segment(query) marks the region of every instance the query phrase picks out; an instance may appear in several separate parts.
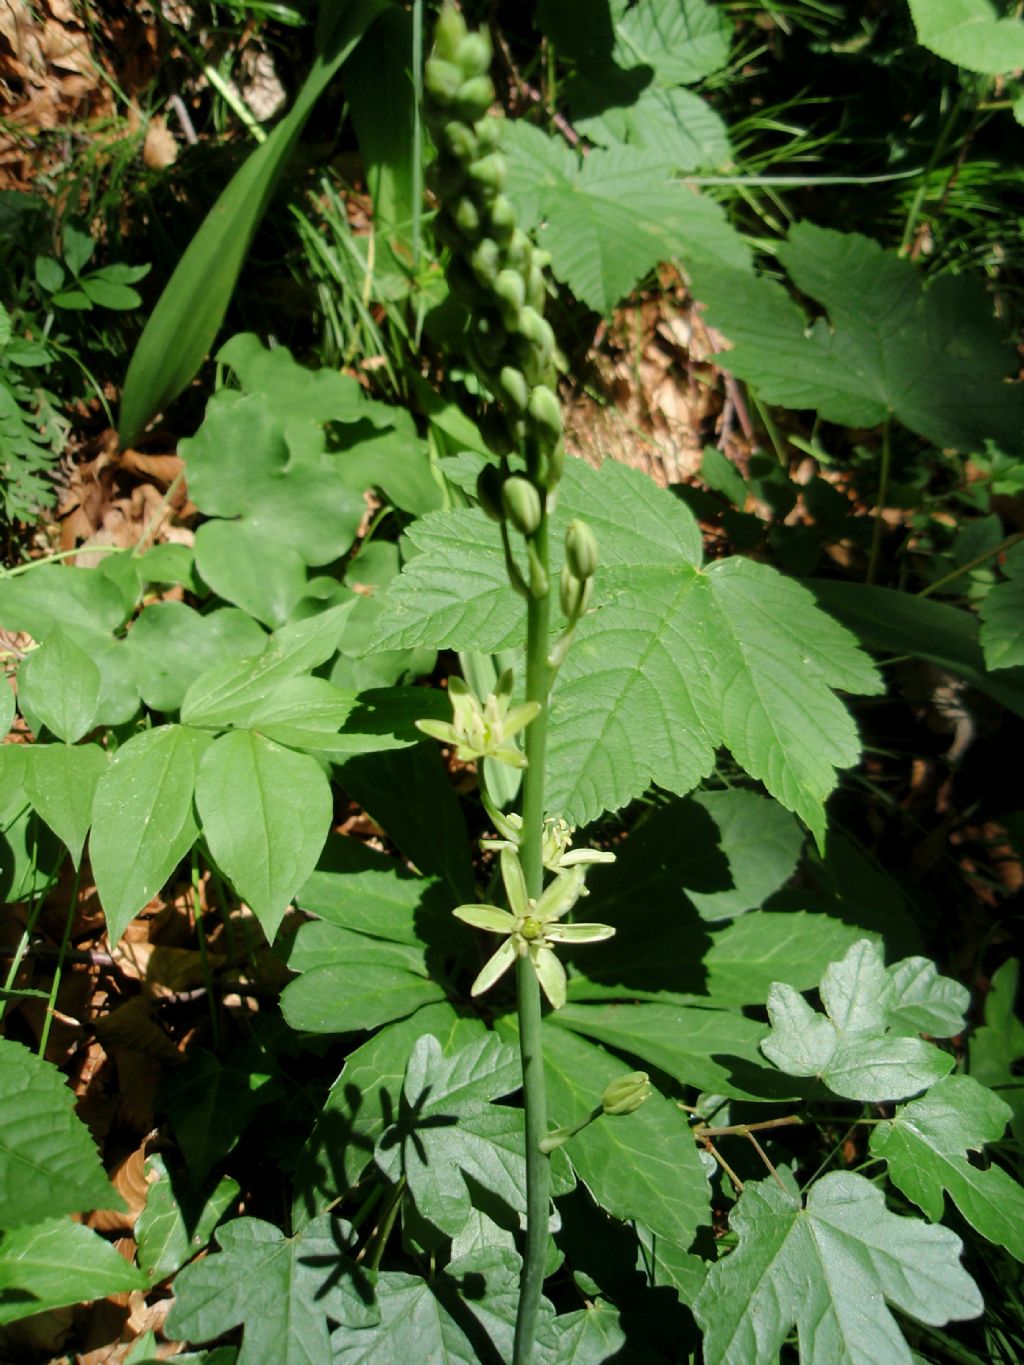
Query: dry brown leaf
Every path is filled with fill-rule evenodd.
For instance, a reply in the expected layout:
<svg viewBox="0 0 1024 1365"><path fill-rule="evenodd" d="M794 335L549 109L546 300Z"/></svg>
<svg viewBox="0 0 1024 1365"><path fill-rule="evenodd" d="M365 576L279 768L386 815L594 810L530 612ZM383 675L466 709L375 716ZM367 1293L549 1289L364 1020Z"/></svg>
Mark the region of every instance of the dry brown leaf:
<svg viewBox="0 0 1024 1365"><path fill-rule="evenodd" d="M110 1174L110 1179L127 1206L125 1210L104 1210L92 1212L85 1221L90 1226L101 1232L131 1231L146 1202L149 1187L145 1167L152 1133L139 1146L116 1164Z"/></svg>
<svg viewBox="0 0 1024 1365"><path fill-rule="evenodd" d="M145 165L151 169L162 169L175 163L179 153L179 144L162 116L158 115L150 119L147 129L143 146L143 158Z"/></svg>

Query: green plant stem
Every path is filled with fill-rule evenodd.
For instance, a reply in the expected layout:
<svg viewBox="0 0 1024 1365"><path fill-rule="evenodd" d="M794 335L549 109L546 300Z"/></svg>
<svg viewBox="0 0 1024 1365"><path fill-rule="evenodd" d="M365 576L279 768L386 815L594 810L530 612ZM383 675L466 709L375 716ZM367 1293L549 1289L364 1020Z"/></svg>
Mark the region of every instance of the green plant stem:
<svg viewBox="0 0 1024 1365"><path fill-rule="evenodd" d="M546 1093L543 1065L541 997L539 983L530 959L519 958L516 967L520 1052L522 1065L526 1144L527 1225L525 1253L515 1331L512 1365L526 1365L532 1355L544 1275L549 1221L550 1181L549 1157L539 1147L547 1132ZM541 711L525 732L526 770L524 780L520 857L529 897L538 897L543 887L542 841L544 813L544 787L550 669L547 658L550 614L550 590L541 597L528 599L526 700L540 703ZM546 512L534 538L534 548L546 572L549 568L548 529Z"/></svg>
<svg viewBox="0 0 1024 1365"><path fill-rule="evenodd" d="M996 545L985 550L964 564L950 571L919 591L915 596L926 597L959 578L971 572L978 567L1007 550L1024 538L1024 532L1015 532Z"/></svg>
<svg viewBox="0 0 1024 1365"><path fill-rule="evenodd" d="M888 493L891 465L891 422L887 419L884 423L882 437L881 466L869 557L865 580L867 585L874 584L880 557L883 521L882 513Z"/></svg>
<svg viewBox="0 0 1024 1365"><path fill-rule="evenodd" d="M78 902L81 868L76 866L72 891L57 961L55 966L38 1048L38 1054L41 1058L45 1057L55 1008L61 982L63 965L67 951L72 925Z"/></svg>

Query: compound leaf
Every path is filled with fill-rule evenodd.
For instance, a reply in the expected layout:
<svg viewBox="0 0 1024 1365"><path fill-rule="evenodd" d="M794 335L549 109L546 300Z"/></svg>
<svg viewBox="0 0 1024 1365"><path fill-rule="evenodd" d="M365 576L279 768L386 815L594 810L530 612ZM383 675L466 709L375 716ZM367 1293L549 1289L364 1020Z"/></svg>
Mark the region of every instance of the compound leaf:
<svg viewBox="0 0 1024 1365"><path fill-rule="evenodd" d="M125 1205L108 1181L87 1128L74 1113L75 1097L56 1068L18 1043L0 1038L0 1185L5 1193L0 1208L0 1227L7 1228L38 1222L47 1217L97 1208L120 1209Z"/></svg>
<svg viewBox="0 0 1024 1365"><path fill-rule="evenodd" d="M887 1161L891 1179L933 1222L943 1218L944 1193L948 1193L966 1220L985 1238L1006 1248L1019 1260L1024 1261L1024 1188L997 1164L982 1170L970 1162L966 1152L980 1152L985 1143L999 1140L1013 1111L997 1096L968 1075L944 1077L925 1096L900 1107L892 1119L874 1128L870 1141L871 1154Z"/></svg>
<svg viewBox="0 0 1024 1365"><path fill-rule="evenodd" d="M934 1325L977 1317L984 1307L979 1290L959 1262L962 1243L950 1230L889 1213L882 1192L860 1175L835 1171L814 1184L803 1207L797 1193L768 1180L747 1183L730 1221L740 1240L736 1251L712 1265L692 1308L703 1333L706 1365L772 1365L793 1325L797 1328L801 1358L838 1365L912 1364L913 1356L885 1302L918 1321Z"/></svg>
<svg viewBox="0 0 1024 1365"><path fill-rule="evenodd" d="M789 1075L818 1077L836 1094L870 1103L904 1098L927 1088L947 1074L954 1064L954 1058L915 1036L917 1010L904 1011L903 1001L919 989L918 1010L938 999L944 1013L954 985L939 977L922 976L916 966L923 959L909 959L886 970L879 945L866 938L854 944L840 961L832 963L821 978L820 993L826 1014L817 1013L793 987L775 982L768 993L767 1008L773 1029L760 1046L765 1056Z"/></svg>

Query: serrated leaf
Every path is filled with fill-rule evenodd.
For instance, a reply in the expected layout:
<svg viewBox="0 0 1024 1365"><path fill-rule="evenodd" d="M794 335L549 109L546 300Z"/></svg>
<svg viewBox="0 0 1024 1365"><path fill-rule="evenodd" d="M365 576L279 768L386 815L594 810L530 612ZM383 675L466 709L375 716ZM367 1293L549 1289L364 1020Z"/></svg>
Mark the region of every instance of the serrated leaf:
<svg viewBox="0 0 1024 1365"><path fill-rule="evenodd" d="M822 1177L811 1189L804 1208L796 1194L770 1180L747 1182L730 1221L740 1240L737 1249L711 1267L692 1308L703 1333L706 1365L771 1365L794 1325L802 1358L838 1365L912 1365L912 1352L885 1303L921 1322L936 1325L977 1317L983 1310L981 1294L958 1260L963 1245L951 1231L889 1213L882 1192L861 1176L839 1171Z"/></svg>
<svg viewBox="0 0 1024 1365"><path fill-rule="evenodd" d="M375 1160L393 1182L404 1176L420 1215L451 1237L467 1223L472 1207L464 1176L469 1176L517 1210L525 1210L525 1166L522 1111L509 1108L496 1109L489 1102L518 1088L522 1082L518 1054L492 1034L467 1044L446 1058L437 1039L428 1034L418 1040L407 1063L400 1108L377 1142Z"/></svg>
<svg viewBox="0 0 1024 1365"><path fill-rule="evenodd" d="M196 780L196 802L206 839L215 861L259 920L271 942L293 896L311 874L328 834L333 808L330 785L318 763L307 755L296 753L249 731L238 730L218 737L202 756Z"/></svg>
<svg viewBox="0 0 1024 1365"><path fill-rule="evenodd" d="M789 1075L817 1077L836 1094L866 1102L890 1101L913 1095L945 1076L954 1066L954 1057L907 1033L915 1032L913 1021L900 1017L898 983L902 962L886 970L880 948L871 940L860 940L838 962L832 963L821 978L820 993L826 1014L817 1013L794 988L776 982L768 993L767 1008L773 1030L760 1046L767 1057ZM923 999L945 995L945 979L937 978L923 990Z"/></svg>
<svg viewBox="0 0 1024 1365"><path fill-rule="evenodd" d="M345 1251L351 1234L348 1225L327 1215L315 1220L293 1238L287 1238L276 1226L248 1216L224 1225L215 1235L221 1251L185 1267L175 1279L175 1301L167 1320L167 1332L175 1337L195 1342L209 1341L239 1326L245 1330L237 1365L262 1365L270 1359L283 1365L319 1365L331 1359L328 1318L340 1319L344 1309L338 1283L354 1269Z"/></svg>
<svg viewBox="0 0 1024 1365"><path fill-rule="evenodd" d="M19 695L28 712L60 740L71 745L78 741L92 727L98 708L101 685L100 671L87 653L58 627L54 627L36 650L25 659L18 673Z"/></svg>
<svg viewBox="0 0 1024 1365"><path fill-rule="evenodd" d="M26 746L24 784L25 792L37 813L69 849L74 867L79 866L85 839L91 824L96 788L108 765L108 754L97 745L75 746L60 744Z"/></svg>
<svg viewBox="0 0 1024 1365"><path fill-rule="evenodd" d="M989 0L910 0L910 9L919 42L930 51L961 67L988 75L998 75L1015 71L1024 66L1024 25L1017 17L1001 17Z"/></svg>
<svg viewBox="0 0 1024 1365"><path fill-rule="evenodd" d="M564 1148L579 1179L585 1183L599 1204L617 1219L638 1219L674 1244L689 1247L698 1228L710 1222L709 1190L693 1137L675 1103L655 1092L636 1110L628 1115L603 1118L587 1126ZM548 1096L548 1119L552 1127L573 1126L592 1112L608 1082L624 1073L623 1062L603 1049L547 1021L544 1030L544 1062Z"/></svg>
<svg viewBox="0 0 1024 1365"><path fill-rule="evenodd" d="M870 1152L888 1163L890 1179L935 1223L944 1213L944 1196L947 1192L968 1223L986 1239L1006 1248L1016 1258L1024 1262L1024 1188L996 1163L983 1170L969 1161L968 1152L981 1152L986 1143L1000 1140L1012 1111L1001 1099L969 1076L948 1076L932 1087L926 1096L898 1108L893 1118L872 1130Z"/></svg>
<svg viewBox="0 0 1024 1365"><path fill-rule="evenodd" d="M55 1308L147 1288L146 1278L139 1269L126 1261L112 1245L91 1229L67 1219L50 1219L3 1234L0 1240L0 1326Z"/></svg>
<svg viewBox="0 0 1024 1365"><path fill-rule="evenodd" d="M162 1157L156 1154L146 1161L146 1172L149 1183L145 1206L136 1221L134 1231L140 1266L154 1285L167 1278L208 1245L216 1226L239 1192L239 1183L227 1176L222 1177L206 1198L184 1200L177 1195Z"/></svg>
<svg viewBox="0 0 1024 1365"><path fill-rule="evenodd" d="M701 0L649 0L649 3L621 10L615 24L617 39L615 54L620 62L651 66L657 83L663 85L688 84L698 81L718 70L728 59L731 29L728 19L718 7Z"/></svg>
<svg viewBox="0 0 1024 1365"><path fill-rule="evenodd" d="M778 254L797 289L825 306L830 321L819 318L809 330L803 313L780 284L746 272L696 264L693 292L707 307L709 320L733 345L716 359L723 367L754 384L765 401L796 409L814 408L822 418L848 426L879 426L890 414L937 445L972 451L991 438L1009 453L1021 450L1024 415L1024 389L1004 381L1013 366L982 283L968 276L947 275L927 282L912 263L859 234L846 234L804 223L796 224Z"/></svg>
<svg viewBox="0 0 1024 1365"><path fill-rule="evenodd" d="M552 271L584 304L605 315L659 262L680 258L686 266L705 261L740 272L748 268L749 252L717 203L671 181L662 155L620 145L592 150L583 160L535 128L518 121L506 129L505 143L509 159L509 194L527 228L538 224L537 240L551 255Z"/></svg>
<svg viewBox="0 0 1024 1365"><path fill-rule="evenodd" d="M722 166L730 159L731 151L727 129L718 114L701 98L684 88L646 89L632 105L612 108L599 115L575 120L576 129L590 140L603 146L626 144L657 158L664 167L677 173Z"/></svg>
<svg viewBox="0 0 1024 1365"><path fill-rule="evenodd" d="M203 616L182 602L162 601L148 606L133 624L123 646L143 701L153 710L164 712L178 710L192 682L217 665L232 662L237 668L239 661L261 655L267 643L267 635L253 619L237 608L220 608ZM181 549L185 547L166 545L156 549Z"/></svg>
<svg viewBox="0 0 1024 1365"><path fill-rule="evenodd" d="M56 1068L17 1043L0 1038L0 1185L5 1193L0 1208L0 1227L11 1228L68 1213L98 1208L121 1209L124 1203L108 1181L87 1128L74 1113L75 1097Z"/></svg>
<svg viewBox="0 0 1024 1365"><path fill-rule="evenodd" d="M344 1068L330 1092L321 1115L299 1159L296 1178L295 1226L300 1226L321 1210L339 1193L345 1192L354 1184L372 1158L376 1140L398 1113L399 1097L409 1056L416 1041L428 1033L437 1038L445 1055L487 1035L482 1021L475 1017L460 1017L447 1002L427 1006L406 1018L389 1025L348 1055Z"/></svg>
<svg viewBox="0 0 1024 1365"><path fill-rule="evenodd" d="M979 608L982 624L978 634L987 669L1000 669L1024 664L1024 552L1019 544L1005 555L1003 567L1007 580L994 585L983 599Z"/></svg>
<svg viewBox="0 0 1024 1365"><path fill-rule="evenodd" d="M191 847L199 831L192 812L196 775L196 749L188 727L171 725L146 730L130 739L120 748L96 787L89 845L91 863L112 946L118 942L132 917L156 894Z"/></svg>

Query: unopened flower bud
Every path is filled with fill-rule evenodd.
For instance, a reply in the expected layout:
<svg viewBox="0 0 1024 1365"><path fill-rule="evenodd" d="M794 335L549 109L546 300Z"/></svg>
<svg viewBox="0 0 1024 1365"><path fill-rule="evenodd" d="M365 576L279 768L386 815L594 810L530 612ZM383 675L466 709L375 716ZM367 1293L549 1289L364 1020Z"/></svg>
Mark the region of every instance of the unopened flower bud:
<svg viewBox="0 0 1024 1365"><path fill-rule="evenodd" d="M566 530L565 543L566 563L576 578L586 580L592 577L598 567L598 548L596 538L590 527L584 521L577 519L570 522Z"/></svg>
<svg viewBox="0 0 1024 1365"><path fill-rule="evenodd" d="M484 237L475 247L469 259L472 270L478 281L484 286L492 286L498 272L500 253L497 243L488 237Z"/></svg>
<svg viewBox="0 0 1024 1365"><path fill-rule="evenodd" d="M455 60L466 78L485 75L490 67L492 55L490 40L485 32L468 33L459 43L455 55Z"/></svg>
<svg viewBox="0 0 1024 1365"><path fill-rule="evenodd" d="M503 310L513 317L517 316L525 301L525 286L521 275L518 271L506 268L498 272L492 287L493 291Z"/></svg>
<svg viewBox="0 0 1024 1365"><path fill-rule="evenodd" d="M435 103L443 107L450 106L463 86L464 79L461 71L457 66L439 56L433 56L425 63L424 82L425 88Z"/></svg>
<svg viewBox="0 0 1024 1365"><path fill-rule="evenodd" d="M451 120L444 125L443 136L448 148L452 155L462 162L468 162L476 158L479 152L479 145L476 136L471 127L456 120Z"/></svg>
<svg viewBox="0 0 1024 1365"><path fill-rule="evenodd" d="M537 530L542 518L542 504L539 492L529 480L520 476L513 476L505 480L501 491L502 503L506 515L519 532L525 536L531 535Z"/></svg>
<svg viewBox="0 0 1024 1365"><path fill-rule="evenodd" d="M561 437L562 431L561 410L556 396L547 385L539 385L532 388L528 410L528 414L537 436L547 444L556 444Z"/></svg>
<svg viewBox="0 0 1024 1365"><path fill-rule="evenodd" d="M468 123L477 121L486 113L494 97L494 91L490 78L484 74L466 80L459 86L453 102L457 115Z"/></svg>
<svg viewBox="0 0 1024 1365"><path fill-rule="evenodd" d="M506 165L504 157L497 153L491 153L470 163L467 169L468 176L480 189L491 191L492 197L497 195L504 187L506 175Z"/></svg>
<svg viewBox="0 0 1024 1365"><path fill-rule="evenodd" d="M456 61L460 46L467 36L467 27L460 11L452 4L444 4L438 16L435 29L435 42L437 54L450 61Z"/></svg>
<svg viewBox="0 0 1024 1365"><path fill-rule="evenodd" d="M561 572L560 583L560 604L563 615L571 622L575 621L583 614L589 599L592 579L581 580L573 573L568 564L564 564Z"/></svg>
<svg viewBox="0 0 1024 1365"><path fill-rule="evenodd" d="M633 1112L643 1104L651 1093L649 1077L645 1072L630 1072L612 1081L606 1087L602 1095L601 1106L605 1115L624 1115Z"/></svg>
<svg viewBox="0 0 1024 1365"><path fill-rule="evenodd" d="M518 416L525 413L529 402L530 388L522 371L512 366L505 365L502 369L497 381L498 395L504 402L511 412Z"/></svg>

